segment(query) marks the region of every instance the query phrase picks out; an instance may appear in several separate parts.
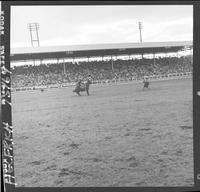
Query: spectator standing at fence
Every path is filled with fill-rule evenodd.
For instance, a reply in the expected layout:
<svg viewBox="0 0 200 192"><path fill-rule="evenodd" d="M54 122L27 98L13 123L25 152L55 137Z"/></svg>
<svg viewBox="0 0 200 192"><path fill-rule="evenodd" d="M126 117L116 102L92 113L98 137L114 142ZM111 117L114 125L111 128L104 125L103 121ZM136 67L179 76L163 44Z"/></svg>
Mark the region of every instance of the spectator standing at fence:
<svg viewBox="0 0 200 192"><path fill-rule="evenodd" d="M145 88L149 89L149 83L148 79L144 77L144 81L143 82L144 86L143 87L143 92Z"/></svg>

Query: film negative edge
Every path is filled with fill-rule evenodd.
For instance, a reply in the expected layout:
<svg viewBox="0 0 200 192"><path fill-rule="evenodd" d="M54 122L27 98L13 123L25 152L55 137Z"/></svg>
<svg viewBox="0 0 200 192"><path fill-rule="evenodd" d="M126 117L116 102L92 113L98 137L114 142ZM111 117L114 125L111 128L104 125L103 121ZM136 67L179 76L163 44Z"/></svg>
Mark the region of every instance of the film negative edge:
<svg viewBox="0 0 200 192"><path fill-rule="evenodd" d="M1 129L2 149L2 161L3 177L3 181L4 191L8 191L7 189L16 185L15 181L14 170L13 146L13 134L11 118L11 82L10 73L11 75L10 68L10 42L9 44L10 32L9 26L10 22L10 6L7 5L7 2L1 2L1 18L0 22L1 28L0 33L1 43L0 47L1 67L1 111L2 119L1 123L2 131Z"/></svg>

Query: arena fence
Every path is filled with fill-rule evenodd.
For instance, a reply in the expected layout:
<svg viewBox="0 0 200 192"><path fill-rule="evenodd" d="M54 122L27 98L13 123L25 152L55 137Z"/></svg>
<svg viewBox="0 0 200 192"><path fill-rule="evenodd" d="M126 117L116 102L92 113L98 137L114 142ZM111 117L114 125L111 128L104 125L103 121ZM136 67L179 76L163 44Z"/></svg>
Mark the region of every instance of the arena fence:
<svg viewBox="0 0 200 192"><path fill-rule="evenodd" d="M191 78L192 76L192 72L185 72L183 73L174 73L159 75L145 76L150 82L154 81L169 80L176 79ZM94 86L107 85L121 84L134 83L140 83L145 79L141 78L136 78L132 77L134 78L129 78L117 79L109 80L93 81L92 83ZM57 88L68 87L75 86L76 83L64 83L60 84L48 85L43 86L27 87L13 88L11 89L13 92L18 91L37 90L40 89Z"/></svg>

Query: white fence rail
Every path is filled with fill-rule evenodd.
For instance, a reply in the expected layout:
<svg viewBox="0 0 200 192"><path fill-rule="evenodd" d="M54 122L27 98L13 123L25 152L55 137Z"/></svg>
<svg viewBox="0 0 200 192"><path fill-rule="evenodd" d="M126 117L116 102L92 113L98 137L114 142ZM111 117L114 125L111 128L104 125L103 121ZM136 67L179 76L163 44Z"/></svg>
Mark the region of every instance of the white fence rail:
<svg viewBox="0 0 200 192"><path fill-rule="evenodd" d="M183 73L173 73L164 75L160 75L146 76L145 77L149 79L150 82L155 81L168 80L172 79L176 79L191 78L192 76L192 72L185 72ZM139 78L137 79L133 77L133 78L116 79L110 80L93 81L92 84L97 86L102 85L111 85L116 84L133 83L142 82L143 80L143 78ZM12 91L17 91L34 90L43 89L54 88L58 88L75 86L75 83L64 83L62 84L57 84L41 86L30 87L12 88Z"/></svg>

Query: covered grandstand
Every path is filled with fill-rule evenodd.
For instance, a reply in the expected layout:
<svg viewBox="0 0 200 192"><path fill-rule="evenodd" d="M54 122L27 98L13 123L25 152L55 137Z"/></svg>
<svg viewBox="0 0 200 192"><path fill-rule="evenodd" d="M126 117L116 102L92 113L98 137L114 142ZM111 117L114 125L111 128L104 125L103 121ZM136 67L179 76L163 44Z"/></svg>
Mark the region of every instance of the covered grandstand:
<svg viewBox="0 0 200 192"><path fill-rule="evenodd" d="M178 41L176 42L154 42L132 43L125 43L107 44L103 44L81 45L58 46L42 47L37 47L19 48L15 48L11 49L11 61L37 60L47 59L64 58L90 57L99 57L107 55L122 55L145 54L155 54L160 53L177 52L186 48L191 49L193 45L192 41Z"/></svg>
<svg viewBox="0 0 200 192"><path fill-rule="evenodd" d="M191 41L185 41L181 42L132 43L116 44L82 45L65 46L43 47L19 48L11 49L11 62L24 62L24 65L20 66L16 66L12 68L12 87L15 89L28 87L30 88L44 86L49 87L53 86L57 87L62 86L68 86L75 83L79 79L86 80L89 75L92 79L93 83L112 82L135 81L142 80L146 76L153 79L158 78L172 77L177 76L190 76L192 72L192 50L193 46ZM166 54L175 52L175 56L167 57L156 57L157 54ZM177 53L181 51L185 52L189 50L189 55L182 55L178 57ZM73 61L78 58L86 58L86 60L78 62ZM117 57L123 55L130 57L124 60ZM93 57L101 57L101 60L89 60ZM142 56L149 53L152 57L150 59ZM27 61L33 61L33 65L27 65ZM51 59L55 59L54 63L49 62ZM35 65L35 61L39 61L39 65ZM108 61L102 58L108 56ZM129 56L133 56L133 55L140 56L135 58ZM46 63L42 62L46 59Z"/></svg>

